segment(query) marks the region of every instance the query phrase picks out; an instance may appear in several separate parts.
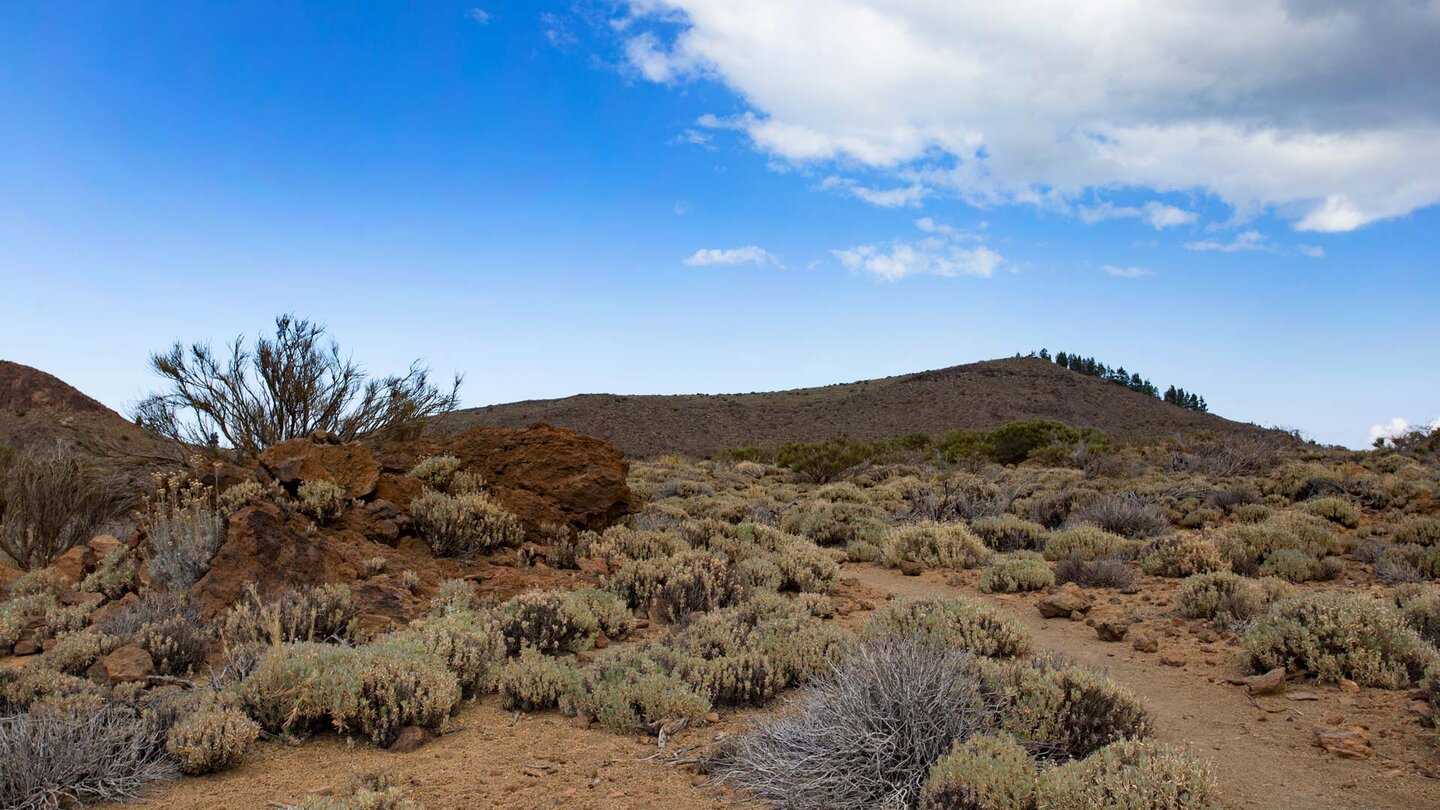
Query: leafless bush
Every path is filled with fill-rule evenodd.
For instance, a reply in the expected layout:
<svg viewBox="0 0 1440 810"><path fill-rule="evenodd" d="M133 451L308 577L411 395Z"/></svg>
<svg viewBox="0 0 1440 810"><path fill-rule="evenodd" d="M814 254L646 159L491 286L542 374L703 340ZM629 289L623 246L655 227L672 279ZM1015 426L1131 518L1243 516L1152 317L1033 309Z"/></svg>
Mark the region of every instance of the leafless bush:
<svg viewBox="0 0 1440 810"><path fill-rule="evenodd" d="M44 567L72 547L90 539L98 528L123 514L129 504L123 479L88 462L70 449L58 445L48 450L32 449L21 453L4 468L0 483L0 549L20 566L27 569Z"/></svg>
<svg viewBox="0 0 1440 810"><path fill-rule="evenodd" d="M222 442L252 456L272 444L323 429L346 442L365 437L398 438L411 434L420 419L452 410L458 402L459 376L447 394L429 382L429 370L416 362L405 375L371 380L361 366L342 356L337 343L325 340L325 326L284 314L276 319L275 339L257 338L254 349L247 349L242 335L219 354L202 342L187 347L177 342L168 352L152 355L151 368L169 384L170 390L152 395L136 406L135 417L145 427L176 440L198 445Z"/></svg>
<svg viewBox="0 0 1440 810"><path fill-rule="evenodd" d="M1191 442L1172 457L1170 465L1172 471L1198 471L1217 477L1264 474L1275 466L1277 455L1276 443L1258 438L1216 438L1201 438Z"/></svg>
<svg viewBox="0 0 1440 810"><path fill-rule="evenodd" d="M938 522L972 521L980 518L997 516L1007 513L1023 488L1028 485L1029 481L1007 487L988 487L978 478L951 477L910 494L908 498L908 506L901 518L909 522L929 521Z"/></svg>
<svg viewBox="0 0 1440 810"><path fill-rule="evenodd" d="M0 806L17 810L48 810L67 805L120 800L134 797L146 783L175 775L176 767L164 753L164 728L122 706L106 706L97 711L75 712L52 710L0 718Z"/></svg>
<svg viewBox="0 0 1440 810"><path fill-rule="evenodd" d="M979 686L974 661L965 653L899 637L880 637L864 642L831 673L799 696L793 711L759 722L752 730L733 738L708 764L719 780L763 800L795 810L868 810L879 807L912 807L931 765L950 750L952 744L992 725L997 701Z"/></svg>
<svg viewBox="0 0 1440 810"><path fill-rule="evenodd" d="M1125 592L1134 592L1138 586L1138 576L1128 564L1121 560L1107 559L1088 561L1079 556L1072 556L1058 561L1055 570L1055 581L1060 584L1073 582L1083 587L1112 588Z"/></svg>
<svg viewBox="0 0 1440 810"><path fill-rule="evenodd" d="M1107 494L1075 507L1071 512L1066 523L1087 523L1130 538L1145 538L1167 533L1171 528L1169 521L1157 508L1133 494Z"/></svg>

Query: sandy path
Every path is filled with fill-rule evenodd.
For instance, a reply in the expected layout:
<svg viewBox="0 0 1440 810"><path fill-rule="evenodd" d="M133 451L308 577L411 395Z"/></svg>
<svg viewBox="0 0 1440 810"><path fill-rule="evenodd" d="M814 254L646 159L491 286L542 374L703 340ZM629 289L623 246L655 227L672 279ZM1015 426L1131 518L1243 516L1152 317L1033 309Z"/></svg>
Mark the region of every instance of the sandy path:
<svg viewBox="0 0 1440 810"><path fill-rule="evenodd" d="M1129 645L1100 642L1091 628L1079 622L1042 619L1027 599L998 597L994 599L1034 632L1038 645L1045 650L1061 652L1081 663L1104 671L1143 698L1156 717L1159 738L1181 745L1213 762L1225 788L1227 801L1232 807L1301 808L1440 808L1440 782L1410 773L1386 775L1385 762L1340 759L1326 753L1312 744L1312 726L1337 696L1315 687L1323 701L1299 704L1280 698L1261 699L1274 713L1255 707L1237 687L1210 682L1200 674L1158 664L1156 656L1134 653ZM913 578L872 566L846 566L846 574L877 590L899 596L951 596L960 594L987 598L972 589L951 586L935 573Z"/></svg>

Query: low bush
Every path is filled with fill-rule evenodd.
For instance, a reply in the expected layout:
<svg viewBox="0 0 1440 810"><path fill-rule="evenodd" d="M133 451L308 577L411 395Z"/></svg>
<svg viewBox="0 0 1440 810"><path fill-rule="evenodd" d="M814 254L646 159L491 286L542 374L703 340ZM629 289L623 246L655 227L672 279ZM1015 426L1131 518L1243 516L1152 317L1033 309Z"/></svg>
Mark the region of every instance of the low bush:
<svg viewBox="0 0 1440 810"><path fill-rule="evenodd" d="M1259 568L1260 576L1275 577L1294 583L1333 579L1343 572L1343 560L1337 557L1327 557L1320 559L1298 549L1281 548L1269 554Z"/></svg>
<svg viewBox="0 0 1440 810"><path fill-rule="evenodd" d="M58 636L53 646L41 656L41 663L59 672L74 675L81 675L101 657L122 646L122 640L92 629L77 631Z"/></svg>
<svg viewBox="0 0 1440 810"><path fill-rule="evenodd" d="M297 490L298 510L320 523L330 522L342 516L348 504L344 488L332 482L321 479L302 481Z"/></svg>
<svg viewBox="0 0 1440 810"><path fill-rule="evenodd" d="M1088 560L1079 555L1072 555L1064 558L1057 563L1054 571L1057 583L1073 582L1083 587L1092 588L1112 588L1127 593L1135 592L1138 588L1138 575L1125 561L1113 559Z"/></svg>
<svg viewBox="0 0 1440 810"><path fill-rule="evenodd" d="M558 705L563 694L573 689L578 677L575 668L528 647L505 664L500 676L499 691L504 709L529 711L552 708Z"/></svg>
<svg viewBox="0 0 1440 810"><path fill-rule="evenodd" d="M807 542L800 541L788 544L773 554L773 561L781 573L779 589L785 591L815 593L827 593L833 589L835 581L839 574L839 566L827 553Z"/></svg>
<svg viewBox="0 0 1440 810"><path fill-rule="evenodd" d="M444 611L389 634L381 641L389 646L411 650L413 655L433 657L442 663L455 677L463 695L470 696L497 690L500 672L505 660L507 649L500 623L491 613L458 609Z"/></svg>
<svg viewBox="0 0 1440 810"><path fill-rule="evenodd" d="M573 649L577 643L598 631L596 620L588 611L579 610L567 592L557 591L523 593L504 603L497 611L499 625L508 654L515 655L527 647L548 654Z"/></svg>
<svg viewBox="0 0 1440 810"><path fill-rule="evenodd" d="M872 563L882 561L884 554L883 550L875 544L861 540L853 540L846 547L847 560L853 562L867 562Z"/></svg>
<svg viewBox="0 0 1440 810"><path fill-rule="evenodd" d="M437 727L462 697L457 680L436 658L417 656L404 646L375 644L358 647L301 643L275 646L255 670L235 687L235 699L265 730L273 733L306 734L327 724L338 733L358 733L380 746L389 745L404 726Z"/></svg>
<svg viewBox="0 0 1440 810"><path fill-rule="evenodd" d="M1200 529L1215 525L1223 519L1224 514L1219 508L1203 507L1188 510L1180 521L1180 527L1190 529Z"/></svg>
<svg viewBox="0 0 1440 810"><path fill-rule="evenodd" d="M1082 758L1115 741L1147 736L1153 723L1148 712L1136 696L1098 673L1045 660L1015 660L988 666L983 674L986 684L1002 697L999 728L1028 743L1037 756L1058 760Z"/></svg>
<svg viewBox="0 0 1440 810"><path fill-rule="evenodd" d="M1179 577L1222 570L1226 565L1213 542L1193 535L1178 535L1161 541L1153 552L1142 561L1142 571L1154 576Z"/></svg>
<svg viewBox="0 0 1440 810"><path fill-rule="evenodd" d="M991 553L964 524L956 523L945 524L925 522L893 528L886 537L883 547L885 561L893 567L903 562L915 563L930 568L966 569L979 567L990 559Z"/></svg>
<svg viewBox="0 0 1440 810"><path fill-rule="evenodd" d="M1007 734L986 734L975 735L962 742L957 742L952 750L932 765L920 795L919 810L1025 810L1034 806L1037 772L1036 765L1024 748Z"/></svg>
<svg viewBox="0 0 1440 810"><path fill-rule="evenodd" d="M744 595L745 588L741 578L725 557L705 551L691 551L676 556L657 559L629 560L604 581L606 589L618 595L629 607L647 609L653 606L659 609L663 617L671 621L686 621L691 611L703 611L732 604Z"/></svg>
<svg viewBox="0 0 1440 810"><path fill-rule="evenodd" d="M1308 513L1348 528L1354 528L1359 525L1360 514L1359 509L1349 501L1343 498L1330 496L1317 498L1304 502L1302 508Z"/></svg>
<svg viewBox="0 0 1440 810"><path fill-rule="evenodd" d="M562 696L562 707L566 712L592 718L607 728L618 733L644 732L657 735L663 728L682 720L696 724L702 722L711 705L707 698L677 675L664 671L646 656L623 654L600 660L580 671L579 682L572 691Z"/></svg>
<svg viewBox="0 0 1440 810"><path fill-rule="evenodd" d="M432 489L442 491L446 489L455 473L459 471L462 462L458 457L447 455L425 457L420 460L408 471L407 475L420 481Z"/></svg>
<svg viewBox="0 0 1440 810"><path fill-rule="evenodd" d="M464 557L492 551L499 548L519 546L524 541L524 528L519 518L483 492L476 490L450 494L431 489L412 500L411 509L416 531L430 546L436 557Z"/></svg>
<svg viewBox="0 0 1440 810"><path fill-rule="evenodd" d="M983 601L962 597L950 599L926 598L894 602L875 612L864 627L864 636L873 637L894 635L922 639L940 646L961 650L978 656L1002 658L1028 655L1033 643L1031 633L999 609Z"/></svg>
<svg viewBox="0 0 1440 810"><path fill-rule="evenodd" d="M332 795L308 794L294 810L424 810L420 804L406 797L397 776L384 771L349 776Z"/></svg>
<svg viewBox="0 0 1440 810"><path fill-rule="evenodd" d="M186 482L176 476L162 481L153 496L147 497L140 518L140 528L145 532L148 551L147 567L151 577L166 589L176 593L183 592L204 576L225 538L225 519L219 508L212 489L196 481Z"/></svg>
<svg viewBox="0 0 1440 810"><path fill-rule="evenodd" d="M1247 524L1255 524L1263 522L1275 512L1272 508L1263 504L1255 503L1246 503L1235 506L1231 511L1231 515L1238 523Z"/></svg>
<svg viewBox="0 0 1440 810"><path fill-rule="evenodd" d="M22 810L47 810L57 807L132 799L151 782L172 777L177 769L164 750L164 729L151 719L124 706L102 703L79 712L60 709L23 713L0 718L0 806Z"/></svg>
<svg viewBox="0 0 1440 810"><path fill-rule="evenodd" d="M1397 542L1425 546L1431 546L1440 545L1440 518L1428 517L1414 517L1406 520L1396 527L1393 534L1393 539Z"/></svg>
<svg viewBox="0 0 1440 810"><path fill-rule="evenodd" d="M1051 533L1046 539L1043 553L1047 560L1056 561L1075 556L1086 560L1109 559L1131 559L1138 553L1140 546L1139 542L1094 526L1082 524Z"/></svg>
<svg viewBox="0 0 1440 810"><path fill-rule="evenodd" d="M110 616L95 626L101 631L129 643L138 644L151 655L157 674L181 677L186 677L204 668L211 645L216 637L215 628L205 621L192 603L167 592L151 593L124 610Z"/></svg>
<svg viewBox="0 0 1440 810"><path fill-rule="evenodd" d="M1256 573L1263 562L1276 552L1282 550L1300 551L1315 558L1343 553L1344 545L1326 520L1304 512L1288 511L1273 514L1259 523L1227 526L1216 534L1216 544L1222 555L1236 572L1246 574Z"/></svg>
<svg viewBox="0 0 1440 810"><path fill-rule="evenodd" d="M1423 547L1404 544L1375 544L1379 549L1367 549L1367 551L1378 551L1373 557L1373 572L1376 578L1385 584L1396 585L1425 581L1428 577L1421 567L1425 559L1425 551ZM1363 558L1357 550L1356 558Z"/></svg>
<svg viewBox="0 0 1440 810"><path fill-rule="evenodd" d="M779 447L775 455L775 465L791 470L802 480L817 483L823 483L834 480L848 470L878 457L882 450L877 443L851 440L842 435L821 441L809 443L790 442Z"/></svg>
<svg viewBox="0 0 1440 810"><path fill-rule="evenodd" d="M1440 647L1440 588L1427 588L1418 595L1405 600L1401 605L1401 615L1404 622L1430 644Z"/></svg>
<svg viewBox="0 0 1440 810"><path fill-rule="evenodd" d="M226 770L240 761L245 751L259 737L259 725L240 712L230 708L216 707L195 712L183 717L170 727L166 736L165 749L177 761L182 772L193 776Z"/></svg>
<svg viewBox="0 0 1440 810"><path fill-rule="evenodd" d="M1040 550L1046 532L1043 526L1009 514L978 518L970 525L973 531L987 547L1000 552L1008 552L1018 550Z"/></svg>
<svg viewBox="0 0 1440 810"><path fill-rule="evenodd" d="M221 635L227 646L236 647L258 642L274 643L315 642L351 639L357 630L357 609L353 603L350 588L343 583L282 590L269 598L262 598L253 584L239 603L231 608L223 622Z"/></svg>
<svg viewBox="0 0 1440 810"><path fill-rule="evenodd" d="M1363 596L1344 594L1303 594L1278 602L1245 632L1242 656L1250 670L1263 673L1276 667L1313 672L1322 681L1337 682L1346 677L1366 687L1401 688L1417 682L1427 666L1440 657L1415 631L1407 627L1395 611Z"/></svg>
<svg viewBox="0 0 1440 810"><path fill-rule="evenodd" d="M1170 746L1151 741L1123 740L1112 744L1083 759L1043 772L1038 779L1036 810L1095 810L1099 808L1118 810L1220 810L1224 807L1217 778L1206 763Z"/></svg>
<svg viewBox="0 0 1440 810"><path fill-rule="evenodd" d="M1143 539L1170 532L1170 522L1159 509L1132 494L1106 494L1072 508L1066 525L1082 524L1095 526L1118 535L1134 539Z"/></svg>
<svg viewBox="0 0 1440 810"><path fill-rule="evenodd" d="M1287 582L1272 578L1254 580L1223 571L1192 575L1183 581L1176 593L1176 602L1182 615L1188 618L1211 619L1226 627L1242 626L1264 613L1272 602L1288 597L1294 590Z"/></svg>
<svg viewBox="0 0 1440 810"><path fill-rule="evenodd" d="M1000 561L985 570L976 586L983 593L999 592L1004 593L1040 590L1054 584L1055 576L1043 560L1032 558L1013 558Z"/></svg>

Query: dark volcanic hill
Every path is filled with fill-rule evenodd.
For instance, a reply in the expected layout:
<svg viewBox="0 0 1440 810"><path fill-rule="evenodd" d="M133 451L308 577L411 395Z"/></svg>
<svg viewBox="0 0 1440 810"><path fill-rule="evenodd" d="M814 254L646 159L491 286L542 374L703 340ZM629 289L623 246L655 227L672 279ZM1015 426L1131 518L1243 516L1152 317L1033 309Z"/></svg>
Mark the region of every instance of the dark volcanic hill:
<svg viewBox="0 0 1440 810"><path fill-rule="evenodd" d="M22 364L0 360L0 448L18 450L34 446L52 446L58 442L72 446L96 458L111 461L135 474L173 467L183 456L177 446L148 432L54 376Z"/></svg>
<svg viewBox="0 0 1440 810"><path fill-rule="evenodd" d="M1097 427L1116 439L1162 438L1206 431L1222 434L1258 435L1262 428L1180 408L1104 380L1076 373L1039 359L1019 358L989 361L861 382L776 392L727 395L628 395L588 394L553 400L536 400L461 410L436 420L429 430L444 434L483 424L520 427L541 421L607 439L629 455L643 457L667 452L704 457L726 448L753 445L773 447L788 441L814 441L841 433L858 438L889 438L917 431L937 435L956 428L989 429L1017 419L1046 418L1076 426Z"/></svg>

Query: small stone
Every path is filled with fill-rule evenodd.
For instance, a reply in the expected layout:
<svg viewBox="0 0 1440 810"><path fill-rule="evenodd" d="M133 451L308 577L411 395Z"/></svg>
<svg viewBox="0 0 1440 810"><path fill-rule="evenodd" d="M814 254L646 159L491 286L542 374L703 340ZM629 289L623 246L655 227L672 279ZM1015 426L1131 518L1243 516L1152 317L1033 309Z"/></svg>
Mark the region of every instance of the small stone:
<svg viewBox="0 0 1440 810"><path fill-rule="evenodd" d="M1354 694L1360 692L1360 687L1357 682L1350 679L1342 679L1339 684L1341 690L1348 693Z"/></svg>
<svg viewBox="0 0 1440 810"><path fill-rule="evenodd" d="M415 751L431 739L431 733L426 729L414 725L402 727L396 738L387 749L394 753L409 753Z"/></svg>
<svg viewBox="0 0 1440 810"><path fill-rule="evenodd" d="M1132 642L1132 647L1137 651L1149 653L1153 653L1159 651L1159 643L1157 639L1147 634L1142 633L1133 637Z"/></svg>
<svg viewBox="0 0 1440 810"><path fill-rule="evenodd" d="M1294 692L1287 695L1287 698L1294 701L1315 701L1320 699L1318 695L1312 692L1304 691Z"/></svg>
<svg viewBox="0 0 1440 810"><path fill-rule="evenodd" d="M89 612L105 601L105 596L101 594L82 591L67 590L59 593L59 600L63 605L72 606L84 606Z"/></svg>
<svg viewBox="0 0 1440 810"><path fill-rule="evenodd" d="M121 647L98 660L85 674L92 680L109 685L143 681L154 673L154 663L149 653L138 645L130 644Z"/></svg>
<svg viewBox="0 0 1440 810"><path fill-rule="evenodd" d="M117 538L111 535L97 535L85 544L96 554L97 558L102 557L117 547L121 545L121 541Z"/></svg>
<svg viewBox="0 0 1440 810"><path fill-rule="evenodd" d="M1067 583L1052 592L1042 597L1036 604L1041 615L1046 618L1061 618L1082 619L1089 612L1093 605L1093 598L1073 583Z"/></svg>
<svg viewBox="0 0 1440 810"><path fill-rule="evenodd" d="M1159 659L1160 663L1167 666L1176 667L1184 667L1187 662L1187 658L1181 652L1174 650L1166 650L1160 654Z"/></svg>
<svg viewBox="0 0 1440 810"><path fill-rule="evenodd" d="M1253 676L1245 680L1247 691L1253 696L1278 694L1285 692L1286 682L1286 671L1284 667L1277 667L1261 675Z"/></svg>
<svg viewBox="0 0 1440 810"><path fill-rule="evenodd" d="M1129 624L1123 621L1109 620L1101 620L1094 625L1098 638L1105 642L1117 642L1122 641L1129 631Z"/></svg>
<svg viewBox="0 0 1440 810"><path fill-rule="evenodd" d="M70 549L60 556L53 564L54 570L60 580L73 584L78 585L95 562L95 551L87 546L82 545Z"/></svg>
<svg viewBox="0 0 1440 810"><path fill-rule="evenodd" d="M899 569L903 575L911 577L918 576L923 572L924 568L918 563L906 560L899 563Z"/></svg>
<svg viewBox="0 0 1440 810"><path fill-rule="evenodd" d="M1202 626L1193 633L1201 643L1214 643L1220 639L1219 635L1211 628Z"/></svg>
<svg viewBox="0 0 1440 810"><path fill-rule="evenodd" d="M1370 733L1360 726L1341 727L1337 726L1314 726L1315 743L1331 754L1345 758L1369 758L1372 754Z"/></svg>
<svg viewBox="0 0 1440 810"><path fill-rule="evenodd" d="M23 638L16 642L12 649L13 656L28 656L37 654L40 650L40 648L33 638Z"/></svg>
<svg viewBox="0 0 1440 810"><path fill-rule="evenodd" d="M713 711L706 714L705 718L706 722L711 723L715 723L720 721L720 715L716 712Z"/></svg>

